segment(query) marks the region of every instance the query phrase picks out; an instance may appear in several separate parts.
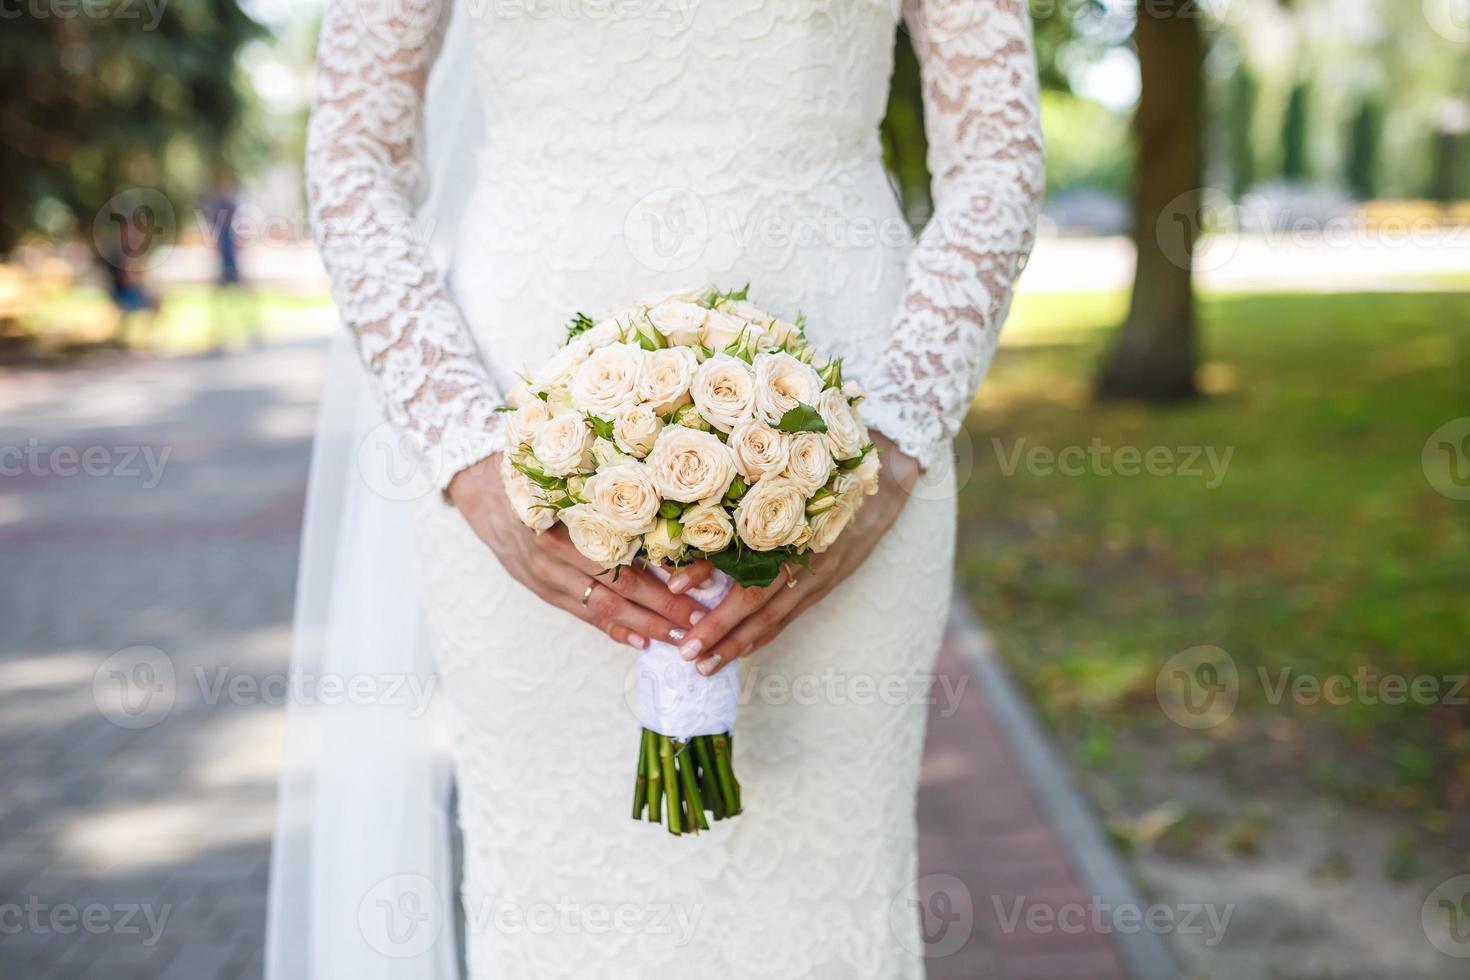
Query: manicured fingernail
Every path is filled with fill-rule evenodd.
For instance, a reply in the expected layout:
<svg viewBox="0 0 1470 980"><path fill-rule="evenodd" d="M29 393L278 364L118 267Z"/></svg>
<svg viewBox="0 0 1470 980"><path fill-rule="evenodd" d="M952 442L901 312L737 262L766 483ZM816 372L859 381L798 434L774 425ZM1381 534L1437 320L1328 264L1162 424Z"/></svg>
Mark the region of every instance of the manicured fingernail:
<svg viewBox="0 0 1470 980"><path fill-rule="evenodd" d="M722 661L722 656L715 654L699 664L697 669L703 674L707 676L713 673L719 666Z"/></svg>
<svg viewBox="0 0 1470 980"><path fill-rule="evenodd" d="M634 633L629 633L627 640L628 644L636 649L642 650L647 646L647 640L643 637Z"/></svg>
<svg viewBox="0 0 1470 980"><path fill-rule="evenodd" d="M689 584L688 576L681 574L676 574L670 578L667 586L671 592L678 594L686 590Z"/></svg>
<svg viewBox="0 0 1470 980"><path fill-rule="evenodd" d="M679 647L679 654L686 660L691 660L695 658L703 648L703 643L697 639L691 639Z"/></svg>
<svg viewBox="0 0 1470 980"><path fill-rule="evenodd" d="M673 628L669 630L669 636L672 641L676 643L680 642L687 636L687 632L680 628Z"/></svg>
<svg viewBox="0 0 1470 980"><path fill-rule="evenodd" d="M706 615L706 610L698 609L690 613L690 626L697 625L702 618Z"/></svg>

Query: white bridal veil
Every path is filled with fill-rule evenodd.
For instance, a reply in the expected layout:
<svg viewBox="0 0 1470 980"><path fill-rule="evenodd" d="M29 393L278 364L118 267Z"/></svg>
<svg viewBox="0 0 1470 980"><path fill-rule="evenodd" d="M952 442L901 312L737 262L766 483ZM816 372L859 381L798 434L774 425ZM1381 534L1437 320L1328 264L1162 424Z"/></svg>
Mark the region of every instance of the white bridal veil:
<svg viewBox="0 0 1470 980"><path fill-rule="evenodd" d="M421 634L413 570L412 514L416 499L434 490L400 454L344 329L331 340L311 466L301 545L291 657L291 692L272 855L265 973L268 980L458 980L449 804L451 777L447 758L435 736L433 667ZM426 126L430 196L420 216L446 269L457 220L474 182L472 169L483 131L462 4L456 4L443 50L430 77Z"/></svg>

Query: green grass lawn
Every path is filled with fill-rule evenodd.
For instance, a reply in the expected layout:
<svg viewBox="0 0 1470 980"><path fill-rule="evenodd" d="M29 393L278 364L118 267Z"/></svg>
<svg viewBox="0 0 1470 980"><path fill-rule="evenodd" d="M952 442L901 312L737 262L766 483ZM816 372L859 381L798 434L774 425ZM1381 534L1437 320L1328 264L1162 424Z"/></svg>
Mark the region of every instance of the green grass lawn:
<svg viewBox="0 0 1470 980"><path fill-rule="evenodd" d="M1465 830L1470 814L1470 687L1456 687L1470 670L1470 504L1435 492L1420 462L1426 439L1447 421L1470 415L1470 293L1376 295L1248 295L1206 298L1202 304L1205 400L1172 410L1091 403L1087 386L1101 346L1124 312L1123 296L1034 296L1018 302L1003 348L967 422L973 465L962 486L959 576L1005 659L1080 765L1110 787L1103 808L1125 811L1139 765L1213 769L1245 796L1303 789L1403 813L1429 835ZM1222 648L1237 669L1239 706L1215 726L1193 731L1169 721L1155 690L1161 668L1176 654L1202 644ZM1155 472L1123 475L1081 458L1081 475L1065 475L1026 451L1095 447L1098 453L1133 447ZM1343 705L1313 694L1293 698L1290 687L1316 679ZM1421 686L1401 696L1388 674Z"/></svg>

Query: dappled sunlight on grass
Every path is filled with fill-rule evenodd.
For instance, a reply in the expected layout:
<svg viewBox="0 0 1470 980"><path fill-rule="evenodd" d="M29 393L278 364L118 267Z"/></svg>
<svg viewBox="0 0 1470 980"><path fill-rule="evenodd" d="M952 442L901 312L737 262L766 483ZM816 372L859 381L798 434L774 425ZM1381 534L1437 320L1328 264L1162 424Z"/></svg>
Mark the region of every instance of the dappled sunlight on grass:
<svg viewBox="0 0 1470 980"><path fill-rule="evenodd" d="M976 465L961 493L960 576L1008 661L1051 722L1082 741L1130 735L1199 745L1209 759L1226 750L1249 760L1258 779L1298 778L1365 802L1416 812L1425 826L1446 825L1444 814L1470 814L1470 728L1466 708L1444 703L1467 666L1465 639L1470 636L1470 505L1436 493L1421 466L1421 449L1437 427L1470 413L1470 293L1371 295L1240 295L1202 301L1203 387L1214 396L1173 408L1094 404L1086 397L1094 364L1125 303L1120 296L1033 296L1017 304L1016 335L1000 352L968 423ZM1240 706L1226 724L1205 732L1189 732L1166 719L1154 690L1160 667L1174 654L1205 643L1225 649L1238 667ZM1384 676L1433 677L1441 697L1430 703L1385 704L1379 695ZM1345 705L1291 693L1298 679L1360 674Z"/></svg>
<svg viewBox="0 0 1470 980"><path fill-rule="evenodd" d="M120 336L118 314L104 290L93 288L74 288L40 302L22 325L44 347L79 346L118 342L160 353L196 353L220 346L237 346L253 340L278 339L321 333L335 324L336 312L328 295L263 289L254 292L220 291L208 286L185 286L167 290L156 317L150 322L144 314L134 314L127 322L126 336Z"/></svg>

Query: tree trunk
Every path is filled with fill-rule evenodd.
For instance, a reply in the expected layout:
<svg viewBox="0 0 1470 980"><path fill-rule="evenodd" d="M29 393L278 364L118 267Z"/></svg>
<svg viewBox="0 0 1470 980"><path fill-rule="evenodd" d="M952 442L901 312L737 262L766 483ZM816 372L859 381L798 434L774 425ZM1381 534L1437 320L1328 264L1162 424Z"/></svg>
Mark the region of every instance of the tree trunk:
<svg viewBox="0 0 1470 980"><path fill-rule="evenodd" d="M1200 18L1204 15L1194 0L1139 0L1135 39L1143 86L1134 124L1137 152L1134 241L1137 247L1137 264L1129 315L1115 335L1098 374L1097 395L1104 399L1139 399L1158 402L1188 399L1196 395L1195 307L1192 286L1192 263L1199 224L1203 177L1203 41Z"/></svg>

